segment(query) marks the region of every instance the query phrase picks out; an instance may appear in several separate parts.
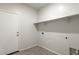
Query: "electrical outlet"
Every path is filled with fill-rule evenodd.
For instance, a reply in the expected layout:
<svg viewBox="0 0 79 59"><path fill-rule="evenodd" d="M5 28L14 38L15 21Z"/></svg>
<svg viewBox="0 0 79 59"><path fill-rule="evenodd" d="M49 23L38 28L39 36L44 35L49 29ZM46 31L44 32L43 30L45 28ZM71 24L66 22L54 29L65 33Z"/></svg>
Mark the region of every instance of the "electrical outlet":
<svg viewBox="0 0 79 59"><path fill-rule="evenodd" d="M78 55L78 50L76 50L76 54Z"/></svg>
<svg viewBox="0 0 79 59"><path fill-rule="evenodd" d="M71 48L70 49L70 55L78 55L78 53L79 53L77 49Z"/></svg>

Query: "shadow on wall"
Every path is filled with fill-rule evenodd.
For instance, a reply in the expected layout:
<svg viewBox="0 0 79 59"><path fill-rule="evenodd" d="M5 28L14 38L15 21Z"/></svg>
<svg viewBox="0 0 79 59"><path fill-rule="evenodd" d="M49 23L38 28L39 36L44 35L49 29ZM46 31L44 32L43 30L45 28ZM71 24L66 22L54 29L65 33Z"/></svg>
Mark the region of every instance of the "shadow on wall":
<svg viewBox="0 0 79 59"><path fill-rule="evenodd" d="M79 15L74 15L76 16L67 17L55 20L51 21L44 22L36 24L35 25L35 26L38 31L51 32L64 33L79 33Z"/></svg>

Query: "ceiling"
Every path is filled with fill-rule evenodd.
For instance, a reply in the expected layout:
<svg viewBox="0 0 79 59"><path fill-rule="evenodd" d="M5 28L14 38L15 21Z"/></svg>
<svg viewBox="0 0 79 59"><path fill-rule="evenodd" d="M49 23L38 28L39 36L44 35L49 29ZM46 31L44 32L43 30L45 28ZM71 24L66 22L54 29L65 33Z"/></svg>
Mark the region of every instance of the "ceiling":
<svg viewBox="0 0 79 59"><path fill-rule="evenodd" d="M38 10L50 4L51 3L27 3L27 5L37 10Z"/></svg>

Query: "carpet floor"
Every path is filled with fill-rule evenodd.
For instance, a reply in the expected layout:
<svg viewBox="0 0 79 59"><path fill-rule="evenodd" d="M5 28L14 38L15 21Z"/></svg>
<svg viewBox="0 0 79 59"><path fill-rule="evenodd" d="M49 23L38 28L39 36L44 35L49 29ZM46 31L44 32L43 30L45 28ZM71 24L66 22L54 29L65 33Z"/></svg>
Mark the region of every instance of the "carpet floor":
<svg viewBox="0 0 79 59"><path fill-rule="evenodd" d="M56 54L49 51L41 47L38 46L25 50L12 54L14 55L56 55Z"/></svg>

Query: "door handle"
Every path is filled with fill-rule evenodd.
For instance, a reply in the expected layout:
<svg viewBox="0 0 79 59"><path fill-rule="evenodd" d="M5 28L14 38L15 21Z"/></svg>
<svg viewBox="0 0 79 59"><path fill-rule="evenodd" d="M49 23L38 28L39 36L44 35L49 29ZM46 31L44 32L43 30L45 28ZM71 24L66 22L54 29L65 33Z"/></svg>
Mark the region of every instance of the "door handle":
<svg viewBox="0 0 79 59"><path fill-rule="evenodd" d="M19 33L18 31L17 33Z"/></svg>
<svg viewBox="0 0 79 59"><path fill-rule="evenodd" d="M15 35L18 36L19 36L19 34Z"/></svg>
<svg viewBox="0 0 79 59"><path fill-rule="evenodd" d="M19 32L18 31L16 36L19 36Z"/></svg>

